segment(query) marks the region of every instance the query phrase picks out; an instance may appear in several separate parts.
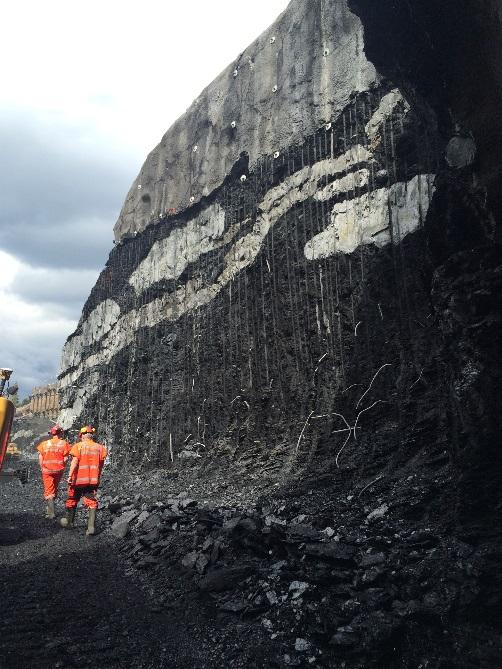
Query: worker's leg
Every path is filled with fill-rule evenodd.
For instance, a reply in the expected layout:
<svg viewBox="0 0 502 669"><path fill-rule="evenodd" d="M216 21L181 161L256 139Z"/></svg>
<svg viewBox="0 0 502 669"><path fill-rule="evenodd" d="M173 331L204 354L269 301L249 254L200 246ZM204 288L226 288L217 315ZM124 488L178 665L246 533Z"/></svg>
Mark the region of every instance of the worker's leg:
<svg viewBox="0 0 502 669"><path fill-rule="evenodd" d="M97 493L97 488L87 488L83 496L82 500L84 505L88 510L88 524L87 528L86 535L95 535L95 523L96 515L98 504L96 493Z"/></svg>
<svg viewBox="0 0 502 669"><path fill-rule="evenodd" d="M55 499L57 496L59 484L63 475L64 470L59 471L50 475L52 479L51 496L47 498L47 517L51 519L55 519Z"/></svg>
<svg viewBox="0 0 502 669"><path fill-rule="evenodd" d="M73 485L68 485L68 496L65 505L67 512L66 517L61 518L60 522L63 527L68 528L74 528L74 523L77 505L80 498L83 492Z"/></svg>
<svg viewBox="0 0 502 669"><path fill-rule="evenodd" d="M54 500L56 495L57 487L57 483L59 482L59 478L56 482L56 477L59 476L60 477L59 473L55 475L47 473L42 473L42 477L44 490L44 498L46 502L46 517L52 519L55 517Z"/></svg>
<svg viewBox="0 0 502 669"><path fill-rule="evenodd" d="M53 476L54 484L54 498L56 498L58 494L59 485L64 473L64 470L60 470L62 471L57 472L52 475Z"/></svg>

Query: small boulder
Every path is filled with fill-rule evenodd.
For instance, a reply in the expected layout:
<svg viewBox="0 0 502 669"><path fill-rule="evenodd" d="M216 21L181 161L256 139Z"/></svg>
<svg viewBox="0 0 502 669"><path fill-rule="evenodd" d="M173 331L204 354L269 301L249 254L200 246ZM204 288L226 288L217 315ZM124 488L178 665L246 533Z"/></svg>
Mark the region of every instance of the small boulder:
<svg viewBox="0 0 502 669"><path fill-rule="evenodd" d="M207 551L212 548L214 544L214 540L210 537L208 537L204 542L201 547L202 551Z"/></svg>
<svg viewBox="0 0 502 669"><path fill-rule="evenodd" d="M209 592L218 592L233 588L253 572L253 570L249 567L243 566L241 567L226 567L208 572L201 580L199 583L199 588L204 591Z"/></svg>
<svg viewBox="0 0 502 669"><path fill-rule="evenodd" d="M360 561L360 567L372 567L381 564L385 562L385 555L380 552L378 553L367 553L363 555Z"/></svg>
<svg viewBox="0 0 502 669"><path fill-rule="evenodd" d="M210 561L208 557L204 554L199 554L197 559L196 562L195 567L197 572L202 575L205 573L206 569L209 564Z"/></svg>
<svg viewBox="0 0 502 669"><path fill-rule="evenodd" d="M270 605L274 605L278 603L278 598L275 592L276 591L270 590L265 593L268 601Z"/></svg>
<svg viewBox="0 0 502 669"><path fill-rule="evenodd" d="M314 542L319 541L320 537L320 533L315 529L309 525L299 524L294 524L288 528L287 535L289 543L293 543Z"/></svg>
<svg viewBox="0 0 502 669"><path fill-rule="evenodd" d="M351 647L355 645L358 641L358 637L354 630L349 626L344 627L340 627L330 640L329 644L333 646L344 647Z"/></svg>
<svg viewBox="0 0 502 669"><path fill-rule="evenodd" d="M134 509L130 509L128 510L123 512L119 518L118 520L124 521L131 522L139 515L138 511Z"/></svg>
<svg viewBox="0 0 502 669"><path fill-rule="evenodd" d="M139 537L139 541L144 545L149 546L156 542L160 540L160 535L159 528L157 527L145 534Z"/></svg>
<svg viewBox="0 0 502 669"><path fill-rule="evenodd" d="M236 516L224 521L222 527L222 531L226 534L232 534L236 529L241 519L241 517L240 516Z"/></svg>
<svg viewBox="0 0 502 669"><path fill-rule="evenodd" d="M122 506L122 502L118 501L113 501L108 504L108 509L110 513L115 514L119 512L121 510Z"/></svg>
<svg viewBox="0 0 502 669"><path fill-rule="evenodd" d="M151 513L145 520L142 525L142 530L146 532L158 527L162 524L162 519L160 515L156 513Z"/></svg>
<svg viewBox="0 0 502 669"><path fill-rule="evenodd" d="M306 590L310 587L308 583L300 581L293 581L289 587L289 592L291 593L292 599L296 599L303 595Z"/></svg>
<svg viewBox="0 0 502 669"><path fill-rule="evenodd" d="M238 524L238 529L248 533L253 533L257 531L258 527L256 523L253 519L249 518L242 518Z"/></svg>
<svg viewBox="0 0 502 669"><path fill-rule="evenodd" d="M240 613L246 610L248 603L244 599L237 597L238 598L233 598L219 605L219 609L226 612L235 613Z"/></svg>
<svg viewBox="0 0 502 669"><path fill-rule="evenodd" d="M182 565L187 569L191 569L195 568L195 566L200 555L197 551L193 551L188 553L182 558Z"/></svg>
<svg viewBox="0 0 502 669"><path fill-rule="evenodd" d="M118 518L113 522L110 530L113 535L117 537L122 539L126 537L130 530L130 525L128 521Z"/></svg>
<svg viewBox="0 0 502 669"><path fill-rule="evenodd" d="M355 550L352 546L338 542L332 542L328 543L323 543L307 545L306 548L306 554L313 557L337 563L350 564L354 562Z"/></svg>
<svg viewBox="0 0 502 669"><path fill-rule="evenodd" d="M139 515L136 520L136 522L138 526L142 524L149 516L150 514L147 510L143 510Z"/></svg>
<svg viewBox="0 0 502 669"><path fill-rule="evenodd" d="M303 638L296 638L295 643L295 650L298 652L305 652L309 651L311 647L311 643L307 640Z"/></svg>
<svg viewBox="0 0 502 669"><path fill-rule="evenodd" d="M386 514L389 509L388 504L384 504L374 510L370 513L368 514L366 522L369 522L374 521L381 518Z"/></svg>
<svg viewBox="0 0 502 669"><path fill-rule="evenodd" d="M267 515L264 520L266 528L267 527L271 527L275 525L284 526L287 524L285 519L282 519L276 516L272 515Z"/></svg>
<svg viewBox="0 0 502 669"><path fill-rule="evenodd" d="M183 510L197 506L197 501L192 499L187 498L179 501L179 508Z"/></svg>
<svg viewBox="0 0 502 669"><path fill-rule="evenodd" d="M196 452L185 449L181 451L180 451L178 455L179 460L180 459L197 459L201 458L201 455Z"/></svg>

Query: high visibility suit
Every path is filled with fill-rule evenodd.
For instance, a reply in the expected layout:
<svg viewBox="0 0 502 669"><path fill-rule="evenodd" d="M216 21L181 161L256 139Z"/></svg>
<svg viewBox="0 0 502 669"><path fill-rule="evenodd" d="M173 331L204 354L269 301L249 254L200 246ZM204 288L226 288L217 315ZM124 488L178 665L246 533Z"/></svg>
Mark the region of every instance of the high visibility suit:
<svg viewBox="0 0 502 669"><path fill-rule="evenodd" d="M55 436L42 442L37 446L44 490L44 497L46 500L55 498L57 496L58 486L63 474L67 458L71 448L70 444L58 436Z"/></svg>
<svg viewBox="0 0 502 669"><path fill-rule="evenodd" d="M67 509L72 509L76 507L81 498L84 505L89 509L98 509L98 504L96 494L98 488L101 473L107 454L107 449L103 445L95 442L90 436L72 446L70 453L73 458L70 470L68 493L68 498L65 505Z"/></svg>

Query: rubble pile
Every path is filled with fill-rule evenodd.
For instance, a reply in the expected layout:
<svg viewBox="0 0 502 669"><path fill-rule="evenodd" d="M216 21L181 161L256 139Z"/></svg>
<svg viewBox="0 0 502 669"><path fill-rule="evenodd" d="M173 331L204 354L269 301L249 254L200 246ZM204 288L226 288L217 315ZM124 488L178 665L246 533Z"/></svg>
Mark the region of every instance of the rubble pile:
<svg viewBox="0 0 502 669"><path fill-rule="evenodd" d="M246 647L258 644L267 659L263 666L366 667L421 666L496 666L502 647L493 627L502 597L485 579L502 553L490 543L455 533L444 513L441 522L429 510L431 480L417 473L406 478L382 479L357 494L334 495L334 489L282 490L278 495L232 507L190 497L187 491L171 492L160 499L104 497L106 528L121 541L120 550L132 573L138 570L160 609L175 607L182 616L189 596L220 622L223 635L246 624ZM448 468L439 468L434 480L437 489L449 489ZM229 666L241 666L245 652L241 645L238 659L227 658Z"/></svg>
<svg viewBox="0 0 502 669"><path fill-rule="evenodd" d="M11 434L11 442L16 444L17 447L22 451L24 455L35 453L36 446L42 439L46 438L48 431L55 423L47 418L29 414L24 416L15 417Z"/></svg>

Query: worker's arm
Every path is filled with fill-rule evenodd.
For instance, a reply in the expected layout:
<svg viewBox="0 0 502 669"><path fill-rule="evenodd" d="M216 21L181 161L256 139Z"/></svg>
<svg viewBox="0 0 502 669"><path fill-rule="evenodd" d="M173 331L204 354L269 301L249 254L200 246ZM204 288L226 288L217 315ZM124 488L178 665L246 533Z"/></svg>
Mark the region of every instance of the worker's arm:
<svg viewBox="0 0 502 669"><path fill-rule="evenodd" d="M39 464L42 471L43 468L43 458L41 453L39 452L38 456Z"/></svg>
<svg viewBox="0 0 502 669"><path fill-rule="evenodd" d="M68 483L72 484L74 481L76 475L76 471L78 466L78 459L77 457L73 457L71 463L68 478Z"/></svg>
<svg viewBox="0 0 502 669"><path fill-rule="evenodd" d="M70 455L70 453L71 447L69 443L66 443L65 447L65 451L63 459L65 467Z"/></svg>
<svg viewBox="0 0 502 669"><path fill-rule="evenodd" d="M103 446L101 450L100 456L99 469L99 473L100 477L102 472L105 461L106 458L108 453L107 449Z"/></svg>

